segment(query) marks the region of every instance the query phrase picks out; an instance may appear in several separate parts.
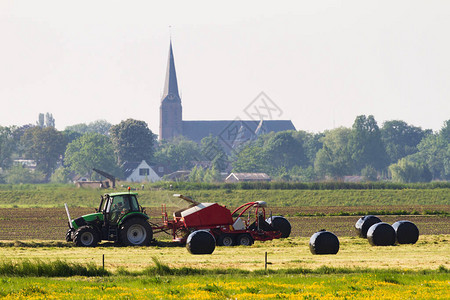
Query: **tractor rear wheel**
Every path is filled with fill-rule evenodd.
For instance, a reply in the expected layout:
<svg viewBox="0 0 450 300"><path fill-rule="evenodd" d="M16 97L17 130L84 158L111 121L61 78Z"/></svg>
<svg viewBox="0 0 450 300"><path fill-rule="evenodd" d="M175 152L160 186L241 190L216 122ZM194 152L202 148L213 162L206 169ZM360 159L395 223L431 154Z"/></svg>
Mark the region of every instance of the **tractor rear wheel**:
<svg viewBox="0 0 450 300"><path fill-rule="evenodd" d="M237 238L237 243L235 244L245 246L250 246L254 243L254 239L252 238L250 234L243 233L245 234L240 234Z"/></svg>
<svg viewBox="0 0 450 300"><path fill-rule="evenodd" d="M83 247L96 247L100 239L98 233L93 227L89 226L83 226L78 229L75 232L73 240L76 246Z"/></svg>
<svg viewBox="0 0 450 300"><path fill-rule="evenodd" d="M126 246L144 246L148 245L153 237L153 233L152 228L148 222L140 218L134 218L126 221L120 228L120 235L119 233L121 243Z"/></svg>
<svg viewBox="0 0 450 300"><path fill-rule="evenodd" d="M219 236L218 241L218 245L221 246L233 246L235 244L233 235L229 234L223 234Z"/></svg>

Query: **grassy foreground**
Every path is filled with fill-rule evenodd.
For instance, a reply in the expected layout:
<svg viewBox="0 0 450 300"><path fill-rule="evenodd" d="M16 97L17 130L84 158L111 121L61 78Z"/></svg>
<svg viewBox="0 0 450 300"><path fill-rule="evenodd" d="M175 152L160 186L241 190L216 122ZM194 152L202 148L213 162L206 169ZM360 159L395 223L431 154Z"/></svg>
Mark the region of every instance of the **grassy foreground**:
<svg viewBox="0 0 450 300"><path fill-rule="evenodd" d="M367 299L450 299L449 273L411 274L406 274L387 272L375 272L360 274L287 275L265 275L253 276L231 275L201 276L197 275L179 276L168 276L164 275L100 277L89 278L85 277L57 278L0 278L0 296L4 299L278 299L282 298L291 299L348 299L357 297Z"/></svg>

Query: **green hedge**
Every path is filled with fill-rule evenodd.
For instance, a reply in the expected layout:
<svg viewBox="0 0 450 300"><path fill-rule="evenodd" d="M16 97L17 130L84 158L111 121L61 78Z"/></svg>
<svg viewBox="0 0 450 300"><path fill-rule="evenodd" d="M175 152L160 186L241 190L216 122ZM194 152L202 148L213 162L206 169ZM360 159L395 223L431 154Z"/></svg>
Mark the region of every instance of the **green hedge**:
<svg viewBox="0 0 450 300"><path fill-rule="evenodd" d="M154 188L192 190L213 190L217 189L234 190L340 190L344 189L349 190L360 190L383 189L395 190L408 189L435 189L450 188L450 182L413 183L407 184L384 182L350 183L333 181L335 182L315 182L311 183L291 182L251 182L229 183L203 183L181 182L159 182L150 185Z"/></svg>

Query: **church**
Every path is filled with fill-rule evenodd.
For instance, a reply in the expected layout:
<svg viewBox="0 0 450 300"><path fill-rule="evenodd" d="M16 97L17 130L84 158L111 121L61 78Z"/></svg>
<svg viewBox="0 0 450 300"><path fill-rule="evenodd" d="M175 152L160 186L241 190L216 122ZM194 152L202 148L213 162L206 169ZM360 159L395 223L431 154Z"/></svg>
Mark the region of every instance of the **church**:
<svg viewBox="0 0 450 300"><path fill-rule="evenodd" d="M205 137L210 135L217 136L228 152L246 141L254 139L259 135L271 132L276 132L288 130L296 130L291 120L191 120L183 120L182 115L182 105L179 93L172 44L170 40L169 54L166 73L165 84L160 107L160 117L159 140L170 140L178 136L183 136L198 143Z"/></svg>

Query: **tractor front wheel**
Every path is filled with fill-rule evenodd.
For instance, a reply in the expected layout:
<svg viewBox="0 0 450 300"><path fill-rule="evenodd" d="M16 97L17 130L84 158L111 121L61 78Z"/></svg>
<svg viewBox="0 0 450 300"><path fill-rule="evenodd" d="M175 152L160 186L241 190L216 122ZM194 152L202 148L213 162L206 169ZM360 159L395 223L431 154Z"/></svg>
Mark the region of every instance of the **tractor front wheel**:
<svg viewBox="0 0 450 300"><path fill-rule="evenodd" d="M148 222L142 219L138 218L134 218L126 221L120 228L120 240L123 245L128 246L144 246L148 245L150 241L153 237L153 233L152 228Z"/></svg>
<svg viewBox="0 0 450 300"><path fill-rule="evenodd" d="M72 236L73 229L69 228L66 234L65 239L66 237L66 242L71 242L73 241Z"/></svg>
<svg viewBox="0 0 450 300"><path fill-rule="evenodd" d="M75 232L73 240L76 246L83 247L96 247L99 241L99 235L98 233L93 227L89 226L83 226L76 230Z"/></svg>

